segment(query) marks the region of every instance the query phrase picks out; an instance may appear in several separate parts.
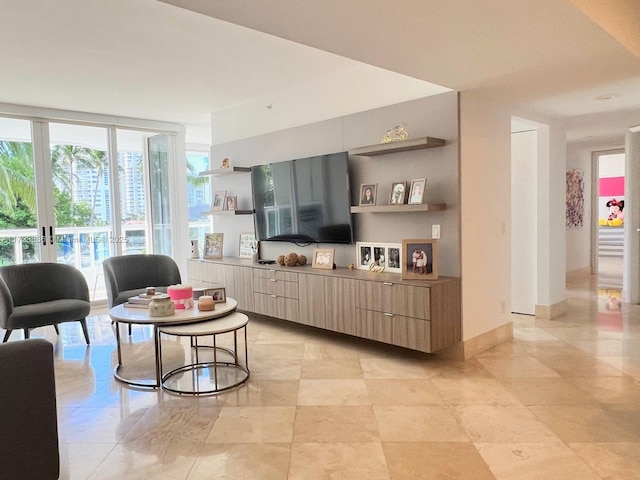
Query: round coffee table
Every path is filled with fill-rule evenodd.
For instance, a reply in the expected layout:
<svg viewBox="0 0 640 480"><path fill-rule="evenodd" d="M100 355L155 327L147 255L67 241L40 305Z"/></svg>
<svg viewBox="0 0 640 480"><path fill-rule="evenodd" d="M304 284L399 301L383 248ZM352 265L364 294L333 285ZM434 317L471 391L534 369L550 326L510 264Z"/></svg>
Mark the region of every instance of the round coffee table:
<svg viewBox="0 0 640 480"><path fill-rule="evenodd" d="M120 381L129 385L142 388L160 388L162 385L160 345L160 336L159 327L164 326L189 324L206 321L225 316L235 311L237 304L235 299L227 297L226 302L216 304L214 311L200 311L196 308L185 310L176 310L173 315L162 317L154 317L149 315L149 309L125 307L123 303L110 309L109 314L116 325L116 335L118 363L114 370L114 377ZM120 372L123 366L119 326L120 322L130 324L153 325L155 364L155 377L149 380L141 379L132 380L122 376Z"/></svg>
<svg viewBox="0 0 640 480"><path fill-rule="evenodd" d="M216 394L236 387L246 382L250 374L248 367L248 350L246 326L248 322L248 316L237 311L220 318L191 324L159 326L159 332L163 334L191 338L191 345L195 354L195 362L174 369L165 374L161 374L162 388L172 393L196 395ZM233 333L233 349L225 348L217 345L217 336ZM242 329L244 333L244 366L240 363L238 355L238 343L237 334ZM213 361L200 362L198 349L212 349ZM198 338L204 336L212 336L213 345L198 345ZM220 357L220 353L230 356L231 361L223 361Z"/></svg>

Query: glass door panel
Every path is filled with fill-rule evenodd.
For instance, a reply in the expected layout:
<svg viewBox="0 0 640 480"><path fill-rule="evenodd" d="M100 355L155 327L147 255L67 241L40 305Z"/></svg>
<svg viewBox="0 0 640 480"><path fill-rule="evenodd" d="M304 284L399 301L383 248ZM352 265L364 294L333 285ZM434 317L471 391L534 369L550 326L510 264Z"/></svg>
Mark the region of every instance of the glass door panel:
<svg viewBox="0 0 640 480"><path fill-rule="evenodd" d="M159 254L172 255L172 242L170 196L171 192L170 187L169 165L170 139L168 135L156 135L148 139L149 163L150 173L149 177L150 185L150 201L152 219L153 239L153 252Z"/></svg>
<svg viewBox="0 0 640 480"><path fill-rule="evenodd" d="M108 139L108 132L107 128L57 123L49 123L49 129L54 213L56 261L74 266L83 272L92 291L92 299L106 298L102 268L102 262L114 253L112 246L113 233L111 214L111 182L109 166Z"/></svg>
<svg viewBox="0 0 640 480"><path fill-rule="evenodd" d="M6 118L0 118L0 266L5 265L28 263L41 261L41 253L38 232L35 178L33 152L33 147L30 121Z"/></svg>
<svg viewBox="0 0 640 480"><path fill-rule="evenodd" d="M146 169L145 164L144 147L148 133L129 130L117 129L119 190L120 218L122 231L120 235L123 239L122 245L122 254L135 254L150 253L147 223L147 198L145 181Z"/></svg>
<svg viewBox="0 0 640 480"><path fill-rule="evenodd" d="M187 200L189 216L189 236L191 240L198 240L200 245L204 245L204 234L212 232L212 222L210 216L202 216L202 213L207 212L211 210L211 189L209 176L199 176L200 172L208 170L209 162L209 156L208 152L202 151L187 151Z"/></svg>

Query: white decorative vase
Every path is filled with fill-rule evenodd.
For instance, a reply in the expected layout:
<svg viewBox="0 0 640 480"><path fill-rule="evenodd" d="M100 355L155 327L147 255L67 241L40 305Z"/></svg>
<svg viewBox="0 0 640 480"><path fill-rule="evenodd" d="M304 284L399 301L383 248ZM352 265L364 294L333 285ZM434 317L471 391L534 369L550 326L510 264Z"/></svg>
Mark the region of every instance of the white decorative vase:
<svg viewBox="0 0 640 480"><path fill-rule="evenodd" d="M191 258L199 258L199 253L198 240L191 240Z"/></svg>

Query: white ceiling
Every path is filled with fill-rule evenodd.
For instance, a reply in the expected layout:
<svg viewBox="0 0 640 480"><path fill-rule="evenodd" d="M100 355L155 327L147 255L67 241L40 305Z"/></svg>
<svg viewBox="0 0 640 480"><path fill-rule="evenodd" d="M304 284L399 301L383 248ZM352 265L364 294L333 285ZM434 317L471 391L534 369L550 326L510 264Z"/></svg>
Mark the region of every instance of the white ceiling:
<svg viewBox="0 0 640 480"><path fill-rule="evenodd" d="M214 1L184 0L3 0L0 5L3 27L0 31L0 102L178 122L187 125L188 142L210 143L211 120L219 133L214 142L280 129L412 99L444 91L432 82L461 91L473 90L514 106L514 110L550 118L563 118L569 128L569 140L620 138L627 127L640 123L640 35L622 21L594 22L602 12L581 12L587 0L355 0L344 1L254 0ZM621 19L640 10L637 0L619 0L613 3ZM617 98L595 101L596 96L615 93ZM638 28L637 14L630 26Z"/></svg>

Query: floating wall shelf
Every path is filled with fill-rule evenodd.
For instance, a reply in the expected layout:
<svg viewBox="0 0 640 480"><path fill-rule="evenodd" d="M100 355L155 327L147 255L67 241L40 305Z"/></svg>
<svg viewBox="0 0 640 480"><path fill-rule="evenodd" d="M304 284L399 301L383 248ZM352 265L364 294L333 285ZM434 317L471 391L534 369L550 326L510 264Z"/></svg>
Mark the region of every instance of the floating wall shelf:
<svg viewBox="0 0 640 480"><path fill-rule="evenodd" d="M373 145L356 148L348 151L350 155L359 156L374 156L416 150L440 147L445 145L445 140L443 139L431 137L423 137L419 138L382 144Z"/></svg>
<svg viewBox="0 0 640 480"><path fill-rule="evenodd" d="M446 203L439 203L435 204L414 204L392 205L351 206L351 213L391 213L410 212L439 211L446 210Z"/></svg>
<svg viewBox="0 0 640 480"><path fill-rule="evenodd" d="M235 174L242 173L247 173L251 171L251 167L230 167L226 168L222 168L210 170L203 171L199 173L199 176L218 176Z"/></svg>

